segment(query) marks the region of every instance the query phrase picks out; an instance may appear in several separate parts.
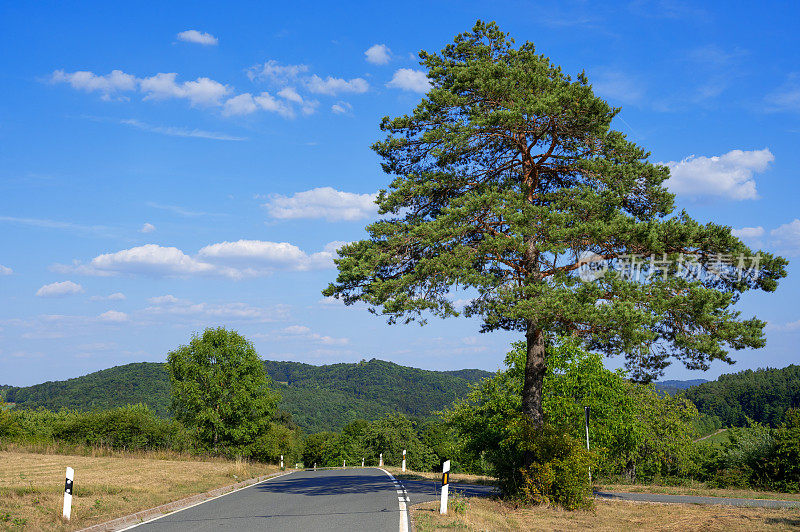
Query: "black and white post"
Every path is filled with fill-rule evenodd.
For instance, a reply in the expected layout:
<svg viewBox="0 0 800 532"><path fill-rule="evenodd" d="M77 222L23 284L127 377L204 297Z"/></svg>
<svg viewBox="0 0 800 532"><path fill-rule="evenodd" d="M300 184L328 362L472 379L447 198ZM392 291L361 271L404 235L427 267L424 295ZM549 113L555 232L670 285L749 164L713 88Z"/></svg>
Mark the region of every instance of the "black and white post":
<svg viewBox="0 0 800 532"><path fill-rule="evenodd" d="M360 467L364 468L365 466L365 458L362 457L362 466Z"/></svg>
<svg viewBox="0 0 800 532"><path fill-rule="evenodd" d="M70 520L73 489L74 471L72 467L66 467L66 477L64 493L63 514L63 518L68 521Z"/></svg>
<svg viewBox="0 0 800 532"><path fill-rule="evenodd" d="M280 455L280 469L283 470L284 470L284 459L283 455Z"/></svg>
<svg viewBox="0 0 800 532"><path fill-rule="evenodd" d="M343 469L346 468L346 459L344 459L343 462Z"/></svg>
<svg viewBox="0 0 800 532"><path fill-rule="evenodd" d="M383 455L381 452L379 455L379 467L383 467Z"/></svg>
<svg viewBox="0 0 800 532"><path fill-rule="evenodd" d="M404 448L403 452L402 465L402 472L405 472L406 470L406 451Z"/></svg>
<svg viewBox="0 0 800 532"><path fill-rule="evenodd" d="M585 421L586 439L586 443L587 451L591 450L590 449L589 438L589 429L590 407L585 405ZM589 467L589 479L591 483L592 481L591 470Z"/></svg>
<svg viewBox="0 0 800 532"><path fill-rule="evenodd" d="M448 499L449 489L449 482L450 460L446 460L443 465L442 484L441 492L440 507L440 514L447 514Z"/></svg>

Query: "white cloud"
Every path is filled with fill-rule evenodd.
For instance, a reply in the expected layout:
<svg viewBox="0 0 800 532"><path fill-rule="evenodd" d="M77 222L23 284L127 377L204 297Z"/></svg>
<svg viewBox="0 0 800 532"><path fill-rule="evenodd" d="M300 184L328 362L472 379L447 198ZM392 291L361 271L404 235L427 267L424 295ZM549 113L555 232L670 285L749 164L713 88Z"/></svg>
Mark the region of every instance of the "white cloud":
<svg viewBox="0 0 800 532"><path fill-rule="evenodd" d="M263 92L259 95L254 96L249 93L242 94L226 100L223 110L223 114L227 116L251 114L259 110L276 113L286 118L292 118L296 115L291 105L274 97L269 92Z"/></svg>
<svg viewBox="0 0 800 532"><path fill-rule="evenodd" d="M140 274L158 276L174 276L213 273L215 269L212 265L206 264L196 260L174 247L164 247L154 244L148 244L112 253L102 254L91 260L91 267L102 272Z"/></svg>
<svg viewBox="0 0 800 532"><path fill-rule="evenodd" d="M308 254L292 244L253 240L240 240L235 242L224 242L212 244L203 248L193 257L174 247L165 247L154 244L145 245L97 256L88 263L75 262L71 265L56 264L51 268L55 271L97 276L132 275L147 275L157 277L219 276L235 279L267 275L278 270L306 271L333 267L333 259L342 242L330 242L319 252Z"/></svg>
<svg viewBox="0 0 800 532"><path fill-rule="evenodd" d="M365 93L369 88L369 84L362 78L354 78L348 81L344 79L327 76L324 80L315 74L306 80L306 85L309 91L317 94L334 95L342 93Z"/></svg>
<svg viewBox="0 0 800 532"><path fill-rule="evenodd" d="M772 239L772 245L784 253L792 255L800 255L800 219L795 219L791 222L780 226L770 232Z"/></svg>
<svg viewBox="0 0 800 532"><path fill-rule="evenodd" d="M71 281L65 281L61 282L56 282L42 286L36 293L36 296L41 297L62 297L80 293L84 291L83 287L79 284Z"/></svg>
<svg viewBox="0 0 800 532"><path fill-rule="evenodd" d="M118 301L125 300L126 296L121 292L117 292L111 294L107 296L93 296L89 299L92 301Z"/></svg>
<svg viewBox="0 0 800 532"><path fill-rule="evenodd" d="M156 229L154 225L150 223L144 223L142 227L139 231L139 232L147 234L148 233L154 232Z"/></svg>
<svg viewBox="0 0 800 532"><path fill-rule="evenodd" d="M182 41L204 45L218 45L218 39L210 34L205 32L201 32L193 29L178 33L177 38Z"/></svg>
<svg viewBox="0 0 800 532"><path fill-rule="evenodd" d="M276 94L281 97L285 99L293 102L303 104L303 98L297 92L294 88L290 87L286 87L282 89Z"/></svg>
<svg viewBox="0 0 800 532"><path fill-rule="evenodd" d="M110 73L105 75L98 75L88 71L79 71L68 73L62 70L55 70L50 78L53 83L69 83L74 89L90 92L99 91L107 98L112 94L122 91L133 91L137 89L138 82L135 76L123 72L119 70L114 70Z"/></svg>
<svg viewBox="0 0 800 532"><path fill-rule="evenodd" d="M603 97L624 103L633 104L640 102L644 95L644 91L640 83L627 74L614 70L601 70L592 81L592 87L595 93Z"/></svg>
<svg viewBox="0 0 800 532"><path fill-rule="evenodd" d="M394 72L393 78L386 84L387 87L400 89L413 92L422 93L427 93L431 87L430 81L427 77L426 72L407 68L401 68Z"/></svg>
<svg viewBox="0 0 800 532"><path fill-rule="evenodd" d="M324 345L332 346L337 345L345 345L349 344L349 339L341 337L333 337L316 333L306 326L294 325L282 329L282 332L289 335L303 338Z"/></svg>
<svg viewBox="0 0 800 532"><path fill-rule="evenodd" d="M670 169L671 177L666 183L670 190L676 194L688 196L713 196L736 200L757 199L756 183L753 177L754 173L765 171L774 157L768 148L750 151L734 150L720 156L705 157L692 155L678 162L672 161L665 163Z"/></svg>
<svg viewBox="0 0 800 532"><path fill-rule="evenodd" d="M62 70L56 70L51 77L51 81L57 83L69 83L73 88L91 92L96 91L103 93L105 100L118 91L133 91L138 88L144 96L144 100L177 98L188 100L192 106L219 106L223 97L227 95L232 91L230 87L206 77L200 77L193 81L177 82L177 73L158 73L149 77L141 78L116 70L105 76L99 76L89 71L79 71L71 73L67 73Z"/></svg>
<svg viewBox="0 0 800 532"><path fill-rule="evenodd" d="M783 111L800 112L800 73L791 73L786 82L765 97L765 101L768 111Z"/></svg>
<svg viewBox="0 0 800 532"><path fill-rule="evenodd" d="M13 274L13 272L12 268L4 266L5 265L0 265L0 275L9 275Z"/></svg>
<svg viewBox="0 0 800 532"><path fill-rule="evenodd" d="M755 239L763 236L765 232L764 228L760 226L756 227L745 227L737 229L732 229L732 234L737 237L743 239Z"/></svg>
<svg viewBox="0 0 800 532"><path fill-rule="evenodd" d="M247 140L246 138L233 136L221 133L203 130L196 128L192 129L180 127L168 126L157 126L145 123L136 119L124 119L119 121L121 124L133 127L141 130L160 134L170 136L190 138L197 138L226 141L240 141Z"/></svg>
<svg viewBox="0 0 800 532"><path fill-rule="evenodd" d="M293 65L282 65L278 62L274 60L270 60L261 65L256 65L247 70L247 74L251 81L265 81L278 86L283 86L299 78L301 74L305 74L309 70L308 66L303 64Z"/></svg>
<svg viewBox="0 0 800 532"><path fill-rule="evenodd" d="M337 114L344 114L352 111L352 105L347 102L343 101L339 101L331 106L331 111Z"/></svg>
<svg viewBox="0 0 800 532"><path fill-rule="evenodd" d="M96 225L94 226L89 226L68 222L64 222L46 219L13 217L9 216L0 216L0 222L4 222L50 229L59 229L88 234L93 234L97 236L105 236L107 237L116 236L114 231L110 227Z"/></svg>
<svg viewBox="0 0 800 532"><path fill-rule="evenodd" d="M223 109L224 116L244 115L250 114L256 111L258 107L250 93L244 93L228 99L225 103Z"/></svg>
<svg viewBox="0 0 800 532"><path fill-rule="evenodd" d="M195 303L190 301L177 299L171 296L163 296L149 300L155 305L144 309L143 313L149 315L166 315L203 320L224 321L246 321L269 322L284 320L288 315L287 307L280 305L267 308L256 307L240 302L218 304L206 303Z"/></svg>
<svg viewBox="0 0 800 532"><path fill-rule="evenodd" d="M144 99L160 99L179 98L188 99L193 106L220 106L222 98L231 92L231 88L207 77L201 77L194 81L189 81L181 83L176 82L177 73L159 73L153 76L141 79L140 84L141 91L146 94Z"/></svg>
<svg viewBox="0 0 800 532"><path fill-rule="evenodd" d="M302 112L307 115L313 114L316 109L318 102L314 100L308 100L304 98L292 87L285 87L277 93L280 97L297 104L300 106Z"/></svg>
<svg viewBox="0 0 800 532"><path fill-rule="evenodd" d="M99 315L97 319L102 322L113 323L121 323L126 322L130 319L127 314L123 312L113 310L109 310Z"/></svg>
<svg viewBox="0 0 800 532"><path fill-rule="evenodd" d="M170 294L166 294L168 295L158 296L152 297L148 299L149 302L156 305L171 304L177 303L181 300Z"/></svg>
<svg viewBox="0 0 800 532"><path fill-rule="evenodd" d="M352 221L375 216L377 212L375 201L378 193L368 194L361 194L339 191L329 187L320 187L289 196L275 195L264 205L268 210L270 216L277 219L323 218L329 221Z"/></svg>
<svg viewBox="0 0 800 532"><path fill-rule="evenodd" d="M284 242L276 242L252 240L241 240L234 242L223 242L210 245L203 248L197 254L206 261L247 266L263 266L269 268L292 268L303 262L307 256L301 249L294 245Z"/></svg>
<svg viewBox="0 0 800 532"><path fill-rule="evenodd" d="M384 44L375 44L366 50L364 53L366 57L366 61L373 64L383 65L389 63L391 56L391 50Z"/></svg>

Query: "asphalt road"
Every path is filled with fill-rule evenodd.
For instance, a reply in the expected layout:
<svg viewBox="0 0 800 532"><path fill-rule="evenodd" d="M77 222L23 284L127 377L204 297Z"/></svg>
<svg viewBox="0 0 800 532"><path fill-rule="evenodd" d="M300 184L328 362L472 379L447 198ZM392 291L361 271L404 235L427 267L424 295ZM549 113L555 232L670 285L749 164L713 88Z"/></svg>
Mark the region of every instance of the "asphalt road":
<svg viewBox="0 0 800 532"><path fill-rule="evenodd" d="M133 527L136 532L153 531L163 532L229 530L314 531L406 531L408 526L406 505L439 499L439 482L405 481L401 484L377 467L310 471L301 471L289 473ZM466 496L491 494L494 488L451 484L451 491L462 491Z"/></svg>
<svg viewBox="0 0 800 532"><path fill-rule="evenodd" d="M595 492L596 498L611 500L621 500L641 502L675 503L686 504L708 504L745 507L788 508L800 508L800 501L773 500L771 499L748 499L717 497L638 493L604 492Z"/></svg>

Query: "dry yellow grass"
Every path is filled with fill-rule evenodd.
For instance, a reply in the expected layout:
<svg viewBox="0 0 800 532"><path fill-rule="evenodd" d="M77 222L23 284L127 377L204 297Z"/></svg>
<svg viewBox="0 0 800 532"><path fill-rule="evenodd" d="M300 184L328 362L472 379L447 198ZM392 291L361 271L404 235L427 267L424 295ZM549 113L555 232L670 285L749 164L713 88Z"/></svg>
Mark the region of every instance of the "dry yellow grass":
<svg viewBox="0 0 800 532"><path fill-rule="evenodd" d="M597 489L601 491L631 492L642 493L659 493L677 495L691 495L738 498L759 499L791 500L800 501L800 494L796 493L784 493L728 488L724 489L710 488L705 487L701 482L694 486L664 486L652 484L641 485L633 484L604 484Z"/></svg>
<svg viewBox="0 0 800 532"><path fill-rule="evenodd" d="M519 508L498 500L469 498L463 513L459 514L452 512L445 516L439 515L438 503L427 503L415 506L412 510L412 519L417 532L428 532L444 530L493 531L545 530L550 531L590 530L597 531L631 531L648 530L671 531L726 531L745 530L772 531L797 530L800 526L800 510L789 509L733 508L735 507L617 502L599 502L594 510L570 512L548 507Z"/></svg>
<svg viewBox="0 0 800 532"><path fill-rule="evenodd" d="M391 473L397 478L401 480L432 480L441 481L442 474L434 472L422 472L407 470L404 474L399 467L384 467L385 470ZM450 475L450 483L456 483L496 485L496 478L482 475L463 474L459 473Z"/></svg>
<svg viewBox="0 0 800 532"><path fill-rule="evenodd" d="M117 452L112 456L83 456L55 455L10 451L1 451L0 456L0 528L15 530L72 530L103 522L246 479L278 471L277 467L238 461L214 460L158 459L143 453L128 456ZM66 524L61 521L65 470L68 465L75 469L74 491L71 523Z"/></svg>

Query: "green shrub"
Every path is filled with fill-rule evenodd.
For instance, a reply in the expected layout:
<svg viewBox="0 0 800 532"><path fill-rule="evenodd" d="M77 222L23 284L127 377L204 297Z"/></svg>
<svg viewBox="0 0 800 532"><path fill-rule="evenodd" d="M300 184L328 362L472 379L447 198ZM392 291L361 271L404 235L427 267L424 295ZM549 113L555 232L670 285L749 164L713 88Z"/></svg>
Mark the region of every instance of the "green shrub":
<svg viewBox="0 0 800 532"><path fill-rule="evenodd" d="M589 508L593 506L593 492L590 477L590 469L594 463L594 456L583 447L580 442L549 425L536 429L524 428L522 433L525 437L521 439L520 446L528 459L533 463L520 469L522 480L521 498L526 502L537 504L555 504L569 510L581 508Z"/></svg>

